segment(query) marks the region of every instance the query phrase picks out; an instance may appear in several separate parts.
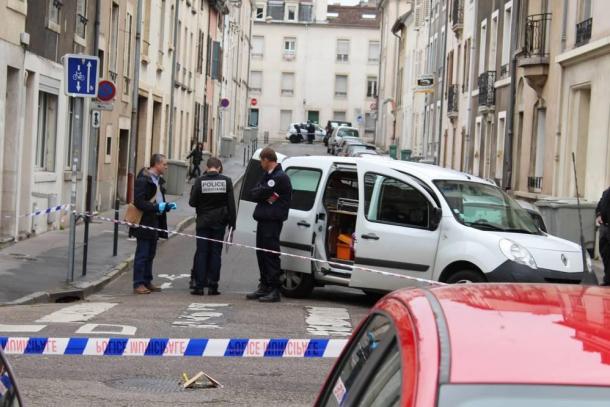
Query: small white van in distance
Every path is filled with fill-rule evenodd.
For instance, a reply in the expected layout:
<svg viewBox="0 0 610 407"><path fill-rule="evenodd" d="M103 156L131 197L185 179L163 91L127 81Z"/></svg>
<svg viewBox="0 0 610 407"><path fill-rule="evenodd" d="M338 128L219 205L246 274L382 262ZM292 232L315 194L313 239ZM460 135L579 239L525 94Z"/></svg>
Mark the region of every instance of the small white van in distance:
<svg viewBox="0 0 610 407"><path fill-rule="evenodd" d="M299 297L307 296L317 286L332 284L359 288L368 293L385 292L416 283L411 280L377 274L350 266L360 266L399 274L449 283L474 282L532 282L579 283L585 274L579 245L547 234L539 229L533 219L519 204L491 182L463 173L431 165L373 157L304 156L287 158L279 154L281 165L291 180L294 191L288 220L284 224L281 236L281 251L323 260L315 262L282 256L282 267L285 272L283 291L286 296ZM249 164L241 189L235 240L254 245L256 224L252 217L255 205L248 193L262 175L257 151ZM587 256L587 268L591 269L590 260Z"/></svg>

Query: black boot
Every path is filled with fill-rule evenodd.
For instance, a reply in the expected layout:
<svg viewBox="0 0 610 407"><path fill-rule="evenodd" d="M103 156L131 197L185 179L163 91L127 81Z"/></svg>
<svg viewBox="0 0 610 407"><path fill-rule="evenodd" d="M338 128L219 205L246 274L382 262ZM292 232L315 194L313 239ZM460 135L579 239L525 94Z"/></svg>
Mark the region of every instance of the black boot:
<svg viewBox="0 0 610 407"><path fill-rule="evenodd" d="M258 298L259 302L268 303L280 302L281 300L280 291L278 288L274 288L266 295Z"/></svg>
<svg viewBox="0 0 610 407"><path fill-rule="evenodd" d="M270 289L266 286L260 283L257 289L257 290L253 292L246 295L246 299L253 300L258 299L267 295L270 291Z"/></svg>
<svg viewBox="0 0 610 407"><path fill-rule="evenodd" d="M190 293L192 294L190 295L203 296L204 294L204 292L203 288L194 288Z"/></svg>
<svg viewBox="0 0 610 407"><path fill-rule="evenodd" d="M207 294L212 296L216 295L220 295L221 294L218 290L218 286L210 286L208 289L208 290Z"/></svg>

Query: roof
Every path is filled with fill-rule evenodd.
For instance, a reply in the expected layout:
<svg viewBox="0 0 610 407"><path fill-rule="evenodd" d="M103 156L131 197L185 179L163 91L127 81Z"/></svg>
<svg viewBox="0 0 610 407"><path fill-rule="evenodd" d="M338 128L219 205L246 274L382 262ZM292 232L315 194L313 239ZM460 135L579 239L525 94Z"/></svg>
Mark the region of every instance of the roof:
<svg viewBox="0 0 610 407"><path fill-rule="evenodd" d="M333 5L328 5L327 14L333 15L337 13L337 17L327 17L329 27L330 26L343 26L369 28L380 28L380 13L376 6L370 6L366 5L347 6Z"/></svg>
<svg viewBox="0 0 610 407"><path fill-rule="evenodd" d="M450 383L499 383L587 385L597 385L610 386L610 289L601 287L589 287L572 285L526 284L475 284L467 285L445 286L431 289L441 306L448 327L450 362ZM413 296L408 290L400 290L396 295L410 301Z"/></svg>

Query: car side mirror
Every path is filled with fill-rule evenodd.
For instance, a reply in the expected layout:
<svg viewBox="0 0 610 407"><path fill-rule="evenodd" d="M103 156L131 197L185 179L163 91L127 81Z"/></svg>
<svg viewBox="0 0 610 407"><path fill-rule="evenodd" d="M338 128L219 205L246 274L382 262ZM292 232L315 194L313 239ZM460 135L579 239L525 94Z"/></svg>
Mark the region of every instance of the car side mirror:
<svg viewBox="0 0 610 407"><path fill-rule="evenodd" d="M431 211L430 220L430 228L433 230L437 229L439 225L442 218L442 211L441 209L436 207L432 207Z"/></svg>
<svg viewBox="0 0 610 407"><path fill-rule="evenodd" d="M17 407L23 406L14 375L11 368L0 346L0 406Z"/></svg>

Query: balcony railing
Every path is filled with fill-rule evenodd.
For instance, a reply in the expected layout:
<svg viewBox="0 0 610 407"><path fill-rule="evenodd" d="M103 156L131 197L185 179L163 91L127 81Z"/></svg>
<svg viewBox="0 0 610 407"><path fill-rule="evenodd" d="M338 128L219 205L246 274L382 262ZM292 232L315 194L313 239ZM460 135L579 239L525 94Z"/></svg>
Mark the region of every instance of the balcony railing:
<svg viewBox="0 0 610 407"><path fill-rule="evenodd" d="M549 57L549 45L551 21L551 14L549 13L542 14L530 15L527 19L525 35L525 46L524 52L526 57Z"/></svg>
<svg viewBox="0 0 610 407"><path fill-rule="evenodd" d="M479 102L479 106L483 106L490 107L495 106L495 89L496 71L488 71L481 74L478 79L479 91L478 100Z"/></svg>
<svg viewBox="0 0 610 407"><path fill-rule="evenodd" d="M590 40L592 31L592 17L576 25L576 46L579 46L585 44Z"/></svg>
<svg viewBox="0 0 610 407"><path fill-rule="evenodd" d="M464 11L464 0L453 0L452 19L452 28L454 32L458 33L463 29Z"/></svg>
<svg viewBox="0 0 610 407"><path fill-rule="evenodd" d="M543 177L528 177L528 189L532 192L540 192L542 189L542 185Z"/></svg>
<svg viewBox="0 0 610 407"><path fill-rule="evenodd" d="M458 116L459 89L459 85L453 84L448 87L448 110L447 108L448 117L452 118Z"/></svg>

